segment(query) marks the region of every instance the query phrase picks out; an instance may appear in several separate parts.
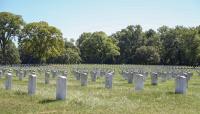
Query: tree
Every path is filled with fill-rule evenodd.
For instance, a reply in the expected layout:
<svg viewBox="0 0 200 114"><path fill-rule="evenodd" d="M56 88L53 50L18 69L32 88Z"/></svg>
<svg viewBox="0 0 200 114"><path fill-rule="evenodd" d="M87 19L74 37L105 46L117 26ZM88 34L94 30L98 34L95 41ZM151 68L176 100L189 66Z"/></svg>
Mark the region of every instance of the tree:
<svg viewBox="0 0 200 114"><path fill-rule="evenodd" d="M120 31L112 35L112 37L116 39L118 41L118 45L120 48L120 56L119 61L121 61L121 63L134 63L134 57L136 49L144 45L145 45L145 41L144 34L142 31L142 27L139 25L135 25L137 26L129 26L125 29L123 29Z"/></svg>
<svg viewBox="0 0 200 114"><path fill-rule="evenodd" d="M155 48L151 46L141 46L141 47L136 49L135 55L134 59L136 60L135 63L140 64L158 64L160 62L160 58L159 54Z"/></svg>
<svg viewBox="0 0 200 114"><path fill-rule="evenodd" d="M78 48L74 45L72 40L71 39L69 43L66 39L65 44L65 51L63 51L63 52L60 56L52 57L48 59L48 63L53 63L68 64L76 64L81 62L80 52Z"/></svg>
<svg viewBox="0 0 200 114"><path fill-rule="evenodd" d="M152 46L156 48L158 52L159 50L160 52L161 44L160 38L159 35L155 32L157 31L152 30L154 29L149 29L149 30L145 32L146 44L146 46Z"/></svg>
<svg viewBox="0 0 200 114"><path fill-rule="evenodd" d="M4 61L2 60L3 58L2 50L0 48L0 62L1 60L0 64L19 64L21 62L20 59L19 52L15 45L12 41L9 41L6 46L5 49L6 47L5 55L3 55L7 57L3 59L5 60Z"/></svg>
<svg viewBox="0 0 200 114"><path fill-rule="evenodd" d="M161 48L161 63L163 64L167 64L172 65L170 64L178 65L180 62L178 58L178 55L180 51L179 48L179 42L177 37L176 34L175 30L166 26L163 26L158 29L158 33L161 40L162 45Z"/></svg>
<svg viewBox="0 0 200 114"><path fill-rule="evenodd" d="M187 65L197 65L200 61L199 62L200 57L199 59L200 49L200 35L198 34L198 30L195 28L188 28L180 26L178 26L175 28L177 39L178 37L179 45L179 51L180 49L179 58L180 64Z"/></svg>
<svg viewBox="0 0 200 114"><path fill-rule="evenodd" d="M0 63L5 64L10 62L6 60L8 60L6 54L7 48L9 44L14 38L18 38L21 32L21 28L23 27L24 23L24 22L21 16L17 15L7 12L1 12L0 15L0 48L2 52L1 51L2 55L2 62Z"/></svg>
<svg viewBox="0 0 200 114"><path fill-rule="evenodd" d="M183 65L195 65L199 63L199 55L198 57L200 50L200 38L198 33L198 29L194 28L188 28L181 26L177 26L174 28L169 28L165 26L163 26L158 29L162 44L161 56L161 60L163 64Z"/></svg>
<svg viewBox="0 0 200 114"><path fill-rule="evenodd" d="M34 62L39 63L46 63L46 60L51 57L55 57L60 55L64 50L64 43L61 31L56 28L52 26L49 26L47 22L34 22L26 25L23 30L23 35L19 43L20 50L22 50L22 54L27 55L30 57L29 59L37 60Z"/></svg>
<svg viewBox="0 0 200 114"><path fill-rule="evenodd" d="M82 45L83 41L84 41L89 38L91 37L92 33L87 33L85 32L81 34L79 38L78 40L77 38L76 44L79 49Z"/></svg>
<svg viewBox="0 0 200 114"><path fill-rule="evenodd" d="M103 32L95 32L90 35L87 35L85 38L85 33L82 34L80 38L81 39L83 39L82 35L83 37L84 35L84 40L81 41L83 43L79 43L81 55L82 60L86 63L114 63L115 61L115 57L119 56L120 55L119 50L116 43L113 39L109 37ZM81 40L77 40L79 41Z"/></svg>

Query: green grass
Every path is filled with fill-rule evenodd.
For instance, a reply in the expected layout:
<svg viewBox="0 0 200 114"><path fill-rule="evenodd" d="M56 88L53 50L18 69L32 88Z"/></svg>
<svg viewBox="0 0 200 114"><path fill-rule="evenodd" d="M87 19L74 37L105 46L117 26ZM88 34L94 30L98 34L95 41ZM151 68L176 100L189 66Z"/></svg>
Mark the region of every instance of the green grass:
<svg viewBox="0 0 200 114"><path fill-rule="evenodd" d="M145 86L143 91L138 92L134 91L134 84L129 84L116 72L113 83L113 89L104 89L104 78L98 79L96 83L90 81L90 76L89 78L88 87L81 87L80 82L75 80L71 73L68 77L67 88L68 88L67 99L64 101L59 101L55 100L55 79L51 79L50 85L44 85L44 74L37 76L37 93L33 96L29 96L27 93L27 76L23 81L19 81L15 75L13 78L13 85L12 90L4 90L4 78L0 80L0 114L30 114L34 113L45 114L58 114L62 113L73 114L136 114L196 114L200 113L200 78L195 73L189 83L189 87L187 93L183 95L179 94L174 94L174 80L170 80L166 82L161 82L156 86L151 86L149 77L145 82Z"/></svg>

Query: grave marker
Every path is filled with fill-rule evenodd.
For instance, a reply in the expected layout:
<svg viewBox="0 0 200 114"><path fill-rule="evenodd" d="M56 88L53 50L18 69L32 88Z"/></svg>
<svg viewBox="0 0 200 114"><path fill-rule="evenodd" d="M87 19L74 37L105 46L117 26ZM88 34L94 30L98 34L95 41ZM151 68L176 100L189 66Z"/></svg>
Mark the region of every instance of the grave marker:
<svg viewBox="0 0 200 114"><path fill-rule="evenodd" d="M59 76L57 80L56 94L56 99L59 100L64 100L66 98L66 94L67 90L65 89L67 89L66 85L67 81L66 83L66 77L64 76Z"/></svg>

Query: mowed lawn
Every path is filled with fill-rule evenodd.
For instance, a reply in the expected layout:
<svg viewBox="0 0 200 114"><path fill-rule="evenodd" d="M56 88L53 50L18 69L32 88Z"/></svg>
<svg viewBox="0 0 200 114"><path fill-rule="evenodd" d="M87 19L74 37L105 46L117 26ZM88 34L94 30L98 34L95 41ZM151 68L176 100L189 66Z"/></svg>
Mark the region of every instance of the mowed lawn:
<svg viewBox="0 0 200 114"><path fill-rule="evenodd" d="M200 77L195 73L189 83L189 87L186 95L178 94L174 94L175 87L175 83L173 79L166 82L161 82L156 86L152 86L150 83L150 78L149 76L145 82L145 86L143 91L137 92L134 89L134 84L128 84L126 80L123 80L120 74L117 71L113 80L113 89L108 89L104 88L104 77L97 79L97 82L91 82L90 75L89 76L88 87L81 87L79 81L75 80L73 75L70 72L67 78L67 99L64 101L59 101L55 100L56 79L51 78L50 84L45 86L44 81L44 73L37 76L37 90L36 95L30 97L27 93L28 77L26 77L21 81L15 76L13 76L13 83L12 90L4 90L4 82L5 78L0 79L0 114L30 114L34 113L45 114L58 114L62 113L67 114L196 114L200 113Z"/></svg>

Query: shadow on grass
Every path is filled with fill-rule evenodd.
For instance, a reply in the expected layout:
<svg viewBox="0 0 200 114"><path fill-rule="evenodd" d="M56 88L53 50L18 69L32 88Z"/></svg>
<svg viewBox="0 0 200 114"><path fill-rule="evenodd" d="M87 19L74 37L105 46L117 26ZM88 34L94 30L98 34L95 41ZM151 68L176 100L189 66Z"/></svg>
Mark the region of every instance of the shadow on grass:
<svg viewBox="0 0 200 114"><path fill-rule="evenodd" d="M51 99L45 99L40 101L37 103L44 104L55 102L59 101L61 100Z"/></svg>
<svg viewBox="0 0 200 114"><path fill-rule="evenodd" d="M170 91L166 92L167 95L175 95L177 93Z"/></svg>
<svg viewBox="0 0 200 114"><path fill-rule="evenodd" d="M14 93L14 94L19 95L27 95L27 93L19 90L15 92Z"/></svg>
<svg viewBox="0 0 200 114"><path fill-rule="evenodd" d="M192 83L189 85L200 86L200 83Z"/></svg>

